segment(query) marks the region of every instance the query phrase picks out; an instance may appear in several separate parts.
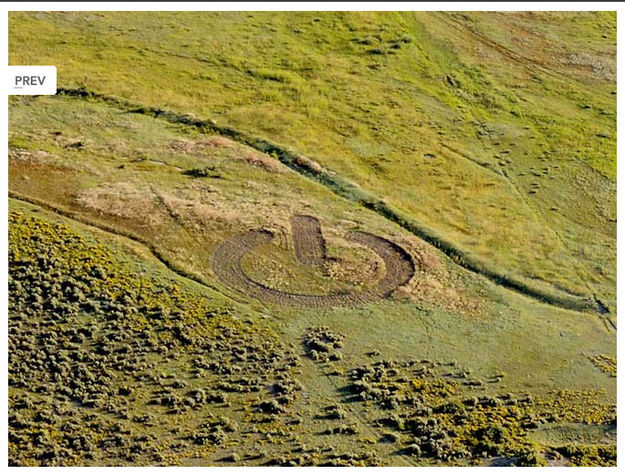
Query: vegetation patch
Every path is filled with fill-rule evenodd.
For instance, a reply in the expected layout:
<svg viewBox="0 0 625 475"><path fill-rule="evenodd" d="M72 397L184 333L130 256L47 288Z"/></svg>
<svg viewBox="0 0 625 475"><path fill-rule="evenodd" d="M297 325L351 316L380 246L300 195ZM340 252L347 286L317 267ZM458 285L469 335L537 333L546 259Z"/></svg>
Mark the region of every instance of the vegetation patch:
<svg viewBox="0 0 625 475"><path fill-rule="evenodd" d="M595 445L569 445L555 449L560 453L571 460L571 465L578 466L592 467L601 466L616 466L616 445L599 446Z"/></svg>
<svg viewBox="0 0 625 475"><path fill-rule="evenodd" d="M602 354L597 354L589 357L589 358L594 365L602 371L607 374L611 377L616 378L617 374L617 363L615 357Z"/></svg>
<svg viewBox="0 0 625 475"><path fill-rule="evenodd" d="M9 271L9 401L11 412L9 423L9 459L11 465L82 465L114 464L122 460L136 465L175 464L188 457L206 458L224 443L242 438L258 424L251 419L256 407L276 406L285 414L301 388L291 378L292 369L298 366L298 358L263 330L238 322L227 307L215 306L209 297L188 292L175 283L126 271L106 248L73 232L69 227L11 211L9 218L10 239Z"/></svg>
<svg viewBox="0 0 625 475"><path fill-rule="evenodd" d="M531 431L557 421L573 423L615 425L616 406L600 402L600 394L574 391L561 391L549 397L538 397L528 394L496 393L482 382L470 377L470 372L461 368L454 362L444 364L415 359L405 361L382 360L372 364L352 369L349 373L350 383L346 388L347 400L378 408L377 419L370 420L371 424L393 430L395 435L386 439L398 444L405 455L447 464L477 464L492 458L502 458L510 465L544 465L553 448L542 446L533 441ZM578 454L568 458L569 463L575 465L591 460L611 449L600 446L593 448L586 460Z"/></svg>
<svg viewBox="0 0 625 475"><path fill-rule="evenodd" d="M201 168L195 168L183 171L183 174L190 176L194 178L222 178L222 176L217 170L215 166L209 166Z"/></svg>
<svg viewBox="0 0 625 475"><path fill-rule="evenodd" d="M326 361L338 361L342 359L342 355L340 350L343 346L344 335L338 332L333 332L329 327L316 327L309 329L303 338L303 344L305 348L307 356L313 360L321 362Z"/></svg>

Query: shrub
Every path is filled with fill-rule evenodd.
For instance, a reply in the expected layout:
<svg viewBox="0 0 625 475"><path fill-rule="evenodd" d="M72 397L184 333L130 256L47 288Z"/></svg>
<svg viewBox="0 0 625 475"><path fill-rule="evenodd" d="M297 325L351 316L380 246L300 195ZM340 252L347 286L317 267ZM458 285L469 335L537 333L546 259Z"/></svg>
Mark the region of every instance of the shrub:
<svg viewBox="0 0 625 475"><path fill-rule="evenodd" d="M221 174L217 171L215 166L207 166L203 168L195 168L183 171L183 174L196 178L204 178L208 177L213 178L222 178Z"/></svg>

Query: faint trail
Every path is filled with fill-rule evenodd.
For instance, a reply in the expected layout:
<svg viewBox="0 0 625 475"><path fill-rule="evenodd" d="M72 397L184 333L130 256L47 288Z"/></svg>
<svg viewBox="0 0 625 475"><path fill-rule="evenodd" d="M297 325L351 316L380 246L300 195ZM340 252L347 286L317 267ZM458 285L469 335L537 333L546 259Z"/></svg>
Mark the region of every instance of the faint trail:
<svg viewBox="0 0 625 475"><path fill-rule="evenodd" d="M153 193L158 204L163 207L167 214L173 222L181 232L187 235L190 240L197 242L196 236L189 231L184 225L178 212L168 201L164 195L160 192L152 185L149 190Z"/></svg>
<svg viewBox="0 0 625 475"><path fill-rule="evenodd" d="M28 203L82 224L116 236L125 238L146 248L154 258L172 272L183 278L191 280L200 285L214 292L224 294L222 290L210 284L200 277L187 271L182 269L165 257L154 245L140 237L130 233L82 216L75 212L46 202L42 200L24 195L18 192L9 190L8 194L10 198L24 203ZM243 301L235 299L228 295L229 298L240 303L247 303Z"/></svg>
<svg viewBox="0 0 625 475"><path fill-rule="evenodd" d="M563 81L571 81L571 77L564 73L553 69L541 62L522 55L489 38L468 24L457 19L454 15L440 12L439 18L445 23L457 29L461 29L474 37L477 41L490 47L509 60L518 63L524 64L529 68L538 68L544 73ZM552 231L571 258L581 266L586 267L573 254L560 234L550 225L541 212L530 203L524 193L519 190L504 168L500 167L500 173L523 201L526 206L543 225ZM595 302L598 316L609 331L616 331L616 324L610 317L609 309L598 299L596 292L588 281L580 276L580 277ZM481 166L497 173L489 164L478 162L466 155L461 155ZM445 145L444 146L458 153L461 153Z"/></svg>
<svg viewBox="0 0 625 475"><path fill-rule="evenodd" d="M302 360L302 365L309 372L317 372L321 378L325 378L333 393L329 393L325 391L320 392L321 385L306 389L310 392L314 392L316 397L321 400L327 401L328 405L336 403L338 401L342 403L342 407L349 415L361 431L360 438L365 437L369 437L377 442L383 437L381 430L363 416L359 410L353 404L346 401L347 396L343 392L344 386L350 383L341 379L340 385L337 381L337 378L345 378L345 373L341 376L333 376L328 372L333 368L325 363L311 361L307 355L300 353ZM394 453L393 456L400 458L409 466L415 466L414 459L409 456L402 453ZM311 413L311 417L314 417L314 413Z"/></svg>
<svg viewBox="0 0 625 475"><path fill-rule="evenodd" d="M299 262L306 265L315 266L322 266L326 258L326 254L325 241L322 234L320 224L318 219L314 217L305 215L296 215L291 218L291 222L295 255Z"/></svg>
<svg viewBox="0 0 625 475"><path fill-rule="evenodd" d="M442 147L449 150L459 156L488 171L497 175L500 175L499 171L495 167L494 165L487 162L483 162L474 158L467 154L455 148L444 143L440 143Z"/></svg>
<svg viewBox="0 0 625 475"><path fill-rule="evenodd" d="M556 78L561 81L570 82L573 78L548 66L541 62L518 53L495 41L494 41L475 29L459 20L446 12L440 12L439 17L445 23L457 29L460 29L472 36L479 42L490 47L506 58L515 63L525 64L527 68L535 69L539 69L544 73Z"/></svg>
<svg viewBox="0 0 625 475"><path fill-rule="evenodd" d="M509 177L508 173L504 167L500 167L501 174L505 179L508 184L518 195L525 205L533 214L536 219L544 225L547 229L551 230L572 259L581 266L585 266L573 254L560 234L550 225L548 221L540 211L531 204L527 197L519 188L513 180ZM597 314L608 331L616 331L616 325L610 317L609 309L600 301L591 285L578 273L578 276L582 281L592 296L597 306Z"/></svg>

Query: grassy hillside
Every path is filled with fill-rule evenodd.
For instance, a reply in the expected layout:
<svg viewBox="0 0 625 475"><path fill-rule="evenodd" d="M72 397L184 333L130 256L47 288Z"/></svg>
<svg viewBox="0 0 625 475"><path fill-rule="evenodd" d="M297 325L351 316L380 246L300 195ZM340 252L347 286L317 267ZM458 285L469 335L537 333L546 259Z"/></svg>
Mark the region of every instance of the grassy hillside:
<svg viewBox="0 0 625 475"><path fill-rule="evenodd" d="M56 64L62 86L83 88L219 121L287 145L350 179L441 234L474 257L510 272L578 294L596 293L614 311L615 238L615 15L611 13L548 14L376 13L229 13L124 14L120 13L62 13L12 14L10 22L11 64ZM572 37L590 39L583 47ZM46 39L35 42L35 30Z"/></svg>
<svg viewBox="0 0 625 475"><path fill-rule="evenodd" d="M615 14L449 13L12 13L10 17L11 64L56 64L64 95L14 98L9 100L10 286L10 463L17 465L475 465L613 465L615 461L615 248ZM297 235L294 215L320 223L320 242ZM324 257L311 266L298 252L309 252L322 244ZM259 245L248 251L243 236L257 236ZM289 295L285 306L267 294ZM70 418L89 428L65 427ZM42 341L45 361L33 350Z"/></svg>

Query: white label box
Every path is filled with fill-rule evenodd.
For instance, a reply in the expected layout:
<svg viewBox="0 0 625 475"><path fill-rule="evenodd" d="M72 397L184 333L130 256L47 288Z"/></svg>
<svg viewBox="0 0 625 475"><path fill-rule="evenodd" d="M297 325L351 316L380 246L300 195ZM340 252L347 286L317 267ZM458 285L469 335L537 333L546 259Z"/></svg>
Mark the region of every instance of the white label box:
<svg viewBox="0 0 625 475"><path fill-rule="evenodd" d="M8 66L9 76L9 95L55 95L57 92L57 71L56 66L27 66Z"/></svg>

